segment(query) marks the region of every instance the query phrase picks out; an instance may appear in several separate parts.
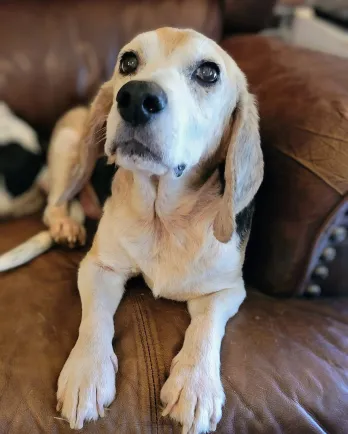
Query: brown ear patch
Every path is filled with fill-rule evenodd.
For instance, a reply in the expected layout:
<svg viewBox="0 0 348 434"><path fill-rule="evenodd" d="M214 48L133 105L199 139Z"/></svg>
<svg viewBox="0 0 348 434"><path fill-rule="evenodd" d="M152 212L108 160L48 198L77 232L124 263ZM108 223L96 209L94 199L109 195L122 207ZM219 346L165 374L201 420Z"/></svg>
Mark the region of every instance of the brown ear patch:
<svg viewBox="0 0 348 434"><path fill-rule="evenodd" d="M164 27L157 30L156 31L158 37L164 49L164 52L166 56L170 55L175 49L179 47L187 44L192 37L191 32L183 30L173 29L168 27Z"/></svg>
<svg viewBox="0 0 348 434"><path fill-rule="evenodd" d="M231 120L230 127L226 127L226 134L230 136L229 143L225 159L226 161L224 174L225 188L221 201L220 208L214 222L214 236L221 242L226 243L231 240L233 233L236 229L236 216L247 207L255 195L261 183L263 175L263 159L260 144L260 139L257 107L254 96L248 92L244 75L240 76L240 94Z"/></svg>

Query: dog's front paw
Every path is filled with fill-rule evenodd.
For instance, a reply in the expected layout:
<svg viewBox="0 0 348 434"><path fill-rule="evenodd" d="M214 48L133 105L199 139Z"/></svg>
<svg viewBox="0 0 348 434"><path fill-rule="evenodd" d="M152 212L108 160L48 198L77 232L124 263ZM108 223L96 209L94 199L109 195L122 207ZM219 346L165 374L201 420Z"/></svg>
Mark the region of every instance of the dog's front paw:
<svg viewBox="0 0 348 434"><path fill-rule="evenodd" d="M86 232L84 228L81 224L77 222L73 219L67 216L59 218L56 218L50 226L50 232L52 237L56 243L67 245L72 248L78 245L84 245L86 240Z"/></svg>
<svg viewBox="0 0 348 434"><path fill-rule="evenodd" d="M115 380L115 374L117 371L117 359L114 353L111 345L107 350L101 346L86 348L87 347L78 341L65 364L58 380L57 402L57 410L60 411L63 417L68 420L72 429L82 429L84 421L95 420L99 417L104 417L104 407L107 407L114 399L116 391Z"/></svg>
<svg viewBox="0 0 348 434"><path fill-rule="evenodd" d="M192 364L183 354L179 353L173 361L170 375L163 387L161 393L161 400L166 407L162 416L168 415L173 419L180 423L183 427L182 434L198 434L210 432L216 430L216 426L221 418L222 408L225 398L219 374L218 363L214 362L211 363L207 360L201 361L197 364Z"/></svg>

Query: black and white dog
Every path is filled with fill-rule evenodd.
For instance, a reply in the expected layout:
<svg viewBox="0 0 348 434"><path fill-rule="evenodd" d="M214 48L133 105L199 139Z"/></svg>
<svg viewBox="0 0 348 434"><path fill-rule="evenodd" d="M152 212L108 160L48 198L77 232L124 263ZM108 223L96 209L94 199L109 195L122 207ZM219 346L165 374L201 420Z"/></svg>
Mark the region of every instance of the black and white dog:
<svg viewBox="0 0 348 434"><path fill-rule="evenodd" d="M17 217L32 213L40 209L44 203L43 185L44 163L44 156L36 133L27 123L15 116L5 103L0 102L0 218Z"/></svg>
<svg viewBox="0 0 348 434"><path fill-rule="evenodd" d="M41 232L14 249L0 256L0 271L5 271L16 267L29 261L50 248L54 242L68 245L72 247L78 244L84 244L85 238L84 221L86 216L96 220L100 217L101 207L110 193L111 181L115 171L115 166L106 165L106 158L99 158L89 181L79 194L78 200L74 200L59 207L55 206L57 195L61 188L60 184L65 182L64 175L68 166L74 155L74 147L78 146L80 136L88 111L86 107L78 107L67 112L58 121L53 131L48 148L48 157L46 162L45 153L40 145L37 133L27 123L16 116L5 103L0 102L0 220L28 215L42 209L48 197L43 219L49 230Z"/></svg>

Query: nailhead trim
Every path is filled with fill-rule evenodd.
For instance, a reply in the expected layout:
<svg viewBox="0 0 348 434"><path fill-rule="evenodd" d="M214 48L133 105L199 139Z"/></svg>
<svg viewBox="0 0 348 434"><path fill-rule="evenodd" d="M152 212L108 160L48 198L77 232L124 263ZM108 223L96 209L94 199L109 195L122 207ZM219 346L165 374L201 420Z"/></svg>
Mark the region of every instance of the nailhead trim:
<svg viewBox="0 0 348 434"><path fill-rule="evenodd" d="M329 270L327 266L323 265L318 265L314 270L314 275L322 279L326 279L329 275Z"/></svg>
<svg viewBox="0 0 348 434"><path fill-rule="evenodd" d="M302 294L310 297L335 294L337 290L331 287L332 283L338 276L334 276L334 270L338 269L338 273L342 274L343 280L347 271L344 266L341 255L345 255L347 246L348 236L348 198L344 197L342 201L329 213L318 232L314 243L311 247L311 251L304 272L303 280L300 281L297 290L297 294ZM345 244L340 246L341 242Z"/></svg>
<svg viewBox="0 0 348 434"><path fill-rule="evenodd" d="M315 296L319 296L321 293L321 287L319 285L315 284L310 284L307 288L306 294L308 295Z"/></svg>
<svg viewBox="0 0 348 434"><path fill-rule="evenodd" d="M329 263L335 260L337 253L335 246L327 245L323 250L312 270L312 273L305 291L305 294L311 296L320 296L322 291L321 286L318 284L319 280L322 281L329 277ZM338 225L332 228L329 238L327 240L328 244L332 243L335 245L342 243L347 237L348 233L348 227L346 227L346 220L344 217L343 221L343 225ZM348 206L344 212L344 216L348 218Z"/></svg>
<svg viewBox="0 0 348 434"><path fill-rule="evenodd" d="M332 230L330 238L332 242L340 243L344 241L346 239L347 235L347 230L345 227L341 226L337 226Z"/></svg>
<svg viewBox="0 0 348 434"><path fill-rule="evenodd" d="M330 246L327 246L323 251L320 257L320 259L324 262L331 262L335 259L336 255L336 249Z"/></svg>

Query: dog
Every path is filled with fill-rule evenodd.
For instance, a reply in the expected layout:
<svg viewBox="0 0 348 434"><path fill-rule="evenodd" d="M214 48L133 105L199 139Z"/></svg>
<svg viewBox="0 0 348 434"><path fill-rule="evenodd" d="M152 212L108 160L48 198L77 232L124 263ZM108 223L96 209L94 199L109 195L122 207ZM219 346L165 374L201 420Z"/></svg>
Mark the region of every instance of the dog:
<svg viewBox="0 0 348 434"><path fill-rule="evenodd" d="M77 341L64 366L58 380L57 408L73 429L81 429L85 421L96 420L115 397L115 379L117 360L112 344L114 329L113 317L123 295L126 281L133 276L141 274L155 297L162 297L187 303L191 319L181 350L173 360L169 377L163 386L160 398L165 407L163 413L181 424L183 434L214 431L221 417L225 397L220 377L220 347L227 321L236 314L246 295L242 273L245 250L249 235L254 197L263 179L263 162L258 123L258 113L254 97L249 93L246 78L232 58L213 41L192 30L163 28L137 36L120 51L112 78L102 85L89 110L73 169L58 201L58 205L71 199L89 178L96 158L105 151L109 161L119 166L112 183L112 195L106 202L92 246L79 267L78 286L82 304L82 318ZM106 140L101 142L99 138L106 122Z"/></svg>
<svg viewBox="0 0 348 434"><path fill-rule="evenodd" d="M0 101L0 218L18 217L35 212L43 206L44 198L40 185L44 163L42 152L36 132L31 127L31 126L16 116L4 102Z"/></svg>
<svg viewBox="0 0 348 434"><path fill-rule="evenodd" d="M78 198L56 205L57 200L65 187L77 156L79 143L88 112L88 107L75 107L62 115L54 127L48 148L46 163L36 133L29 125L15 116L5 104L0 104L0 188L0 217L4 218L15 217L21 217L42 209L47 195L47 202L43 216L43 220L48 229L37 234L19 246L0 256L0 271L6 271L24 264L46 251L55 243L73 247L85 244L86 234L84 223L86 217L97 220L101 214L101 205L108 196L115 167L107 166L106 158L99 158L92 175L80 193Z"/></svg>

